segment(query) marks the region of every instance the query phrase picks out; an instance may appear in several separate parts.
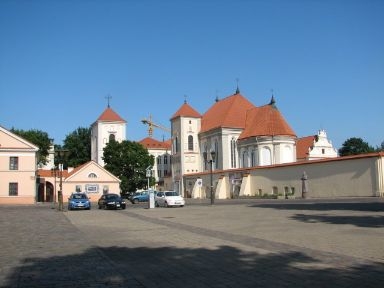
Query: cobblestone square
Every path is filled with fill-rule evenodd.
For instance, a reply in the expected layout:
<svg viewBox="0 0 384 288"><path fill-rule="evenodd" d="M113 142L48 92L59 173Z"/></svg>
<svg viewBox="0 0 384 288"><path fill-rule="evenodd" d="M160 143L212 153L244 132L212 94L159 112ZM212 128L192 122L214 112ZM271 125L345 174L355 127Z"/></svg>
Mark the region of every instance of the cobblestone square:
<svg viewBox="0 0 384 288"><path fill-rule="evenodd" d="M212 207L207 201L190 200L184 208L163 208L147 209L145 204L129 205L126 210L98 210L95 205L91 211L71 211L59 212L50 205L16 206L0 206L1 247L0 258L0 287L293 287L382 287L384 279L384 201L380 198L359 199L307 200L219 200Z"/></svg>

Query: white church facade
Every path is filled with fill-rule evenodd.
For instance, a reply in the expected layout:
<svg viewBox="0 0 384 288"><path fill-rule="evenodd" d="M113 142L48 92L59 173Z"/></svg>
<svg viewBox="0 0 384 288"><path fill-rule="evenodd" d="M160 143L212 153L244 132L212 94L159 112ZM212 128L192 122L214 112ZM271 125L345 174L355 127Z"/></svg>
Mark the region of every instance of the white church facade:
<svg viewBox="0 0 384 288"><path fill-rule="evenodd" d="M176 190L183 192L190 189L190 183L184 188L183 175L210 171L209 155L214 154L213 169L221 171L233 169L273 165L296 162L297 136L278 109L273 95L269 104L257 107L242 95L237 88L236 93L223 99L216 99L215 103L204 114L200 114L185 101L184 103L171 118L172 138L172 157L173 161L172 170ZM337 157L337 154L322 154L320 158ZM203 157L208 154L208 161Z"/></svg>

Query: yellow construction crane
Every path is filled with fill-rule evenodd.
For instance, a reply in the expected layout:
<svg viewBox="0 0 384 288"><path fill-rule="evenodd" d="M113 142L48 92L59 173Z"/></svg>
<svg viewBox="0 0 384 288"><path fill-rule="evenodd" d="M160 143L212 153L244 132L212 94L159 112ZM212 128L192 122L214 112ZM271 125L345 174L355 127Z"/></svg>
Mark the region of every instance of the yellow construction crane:
<svg viewBox="0 0 384 288"><path fill-rule="evenodd" d="M145 118L141 120L142 123L148 125L148 133L149 137L152 137L153 133L153 127L155 127L163 130L170 133L171 131L170 129L161 125L157 124L152 121L152 114L151 116L150 114L148 119Z"/></svg>

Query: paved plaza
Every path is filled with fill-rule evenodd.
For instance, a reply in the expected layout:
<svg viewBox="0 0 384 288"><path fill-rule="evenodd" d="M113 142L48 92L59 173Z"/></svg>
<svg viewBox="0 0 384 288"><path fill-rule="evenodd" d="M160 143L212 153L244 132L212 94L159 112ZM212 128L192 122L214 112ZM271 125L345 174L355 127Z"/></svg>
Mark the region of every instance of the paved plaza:
<svg viewBox="0 0 384 288"><path fill-rule="evenodd" d="M217 200L212 207L206 200L189 200L184 208L163 208L147 209L145 204L127 206L125 211L98 210L95 204L90 211L58 211L49 204L38 204L30 206L0 206L0 287L312 287L384 287L384 199L377 198L321 200L317 199L260 200L254 199L230 200Z"/></svg>

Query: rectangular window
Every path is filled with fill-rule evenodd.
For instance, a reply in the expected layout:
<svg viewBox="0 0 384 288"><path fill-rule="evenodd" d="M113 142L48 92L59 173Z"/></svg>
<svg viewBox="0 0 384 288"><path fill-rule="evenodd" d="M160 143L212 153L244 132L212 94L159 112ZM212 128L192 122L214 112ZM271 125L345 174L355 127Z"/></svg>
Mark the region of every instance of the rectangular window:
<svg viewBox="0 0 384 288"><path fill-rule="evenodd" d="M109 193L109 186L108 185L104 185L103 188L103 194L105 194Z"/></svg>
<svg viewBox="0 0 384 288"><path fill-rule="evenodd" d="M88 193L98 193L99 191L99 185L97 184L86 184L85 187L85 192Z"/></svg>
<svg viewBox="0 0 384 288"><path fill-rule="evenodd" d="M18 196L18 183L12 182L10 183L9 184L9 196Z"/></svg>
<svg viewBox="0 0 384 288"><path fill-rule="evenodd" d="M10 157L10 162L9 169L12 170L18 170L18 159L19 161L18 157Z"/></svg>

